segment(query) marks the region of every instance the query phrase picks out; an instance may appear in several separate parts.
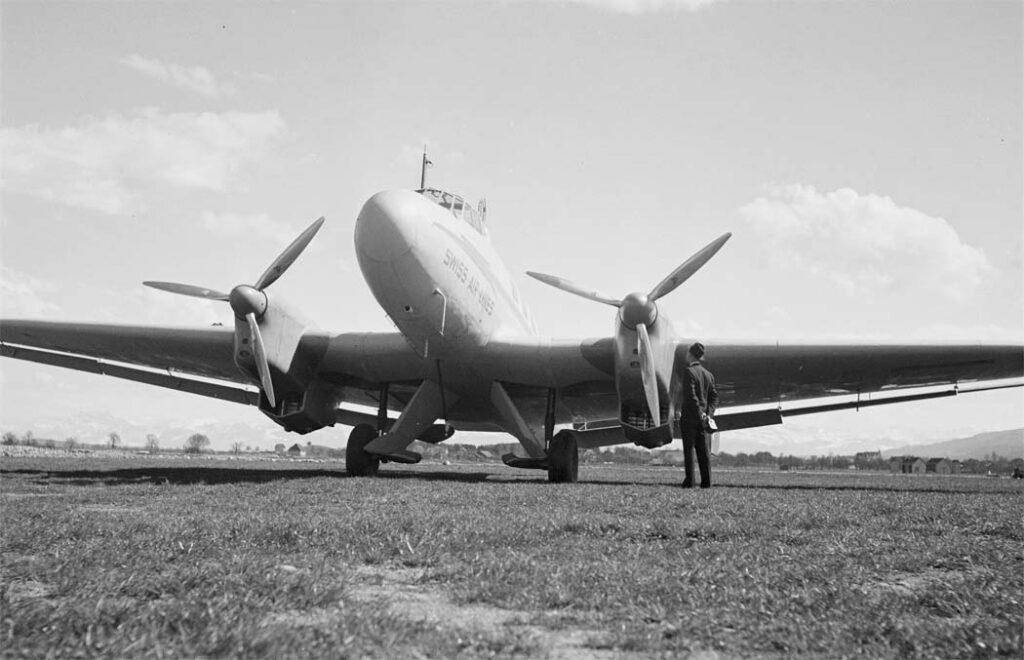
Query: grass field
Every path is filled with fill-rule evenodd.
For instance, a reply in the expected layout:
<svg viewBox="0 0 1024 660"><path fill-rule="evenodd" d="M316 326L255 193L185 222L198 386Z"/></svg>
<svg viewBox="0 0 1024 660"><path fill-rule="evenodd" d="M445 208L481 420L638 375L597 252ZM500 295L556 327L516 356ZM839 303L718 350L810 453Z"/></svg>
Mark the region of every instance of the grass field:
<svg viewBox="0 0 1024 660"><path fill-rule="evenodd" d="M549 485L541 473L519 472L498 465L387 467L377 479L348 479L341 463L267 462L196 459L5 458L0 463L2 618L0 646L3 657L160 657L231 656L262 657L681 657L789 656L944 657L1024 656L1024 482L980 477L871 474L717 472L718 487L706 491L678 489L679 471L666 468L584 467L580 484Z"/></svg>

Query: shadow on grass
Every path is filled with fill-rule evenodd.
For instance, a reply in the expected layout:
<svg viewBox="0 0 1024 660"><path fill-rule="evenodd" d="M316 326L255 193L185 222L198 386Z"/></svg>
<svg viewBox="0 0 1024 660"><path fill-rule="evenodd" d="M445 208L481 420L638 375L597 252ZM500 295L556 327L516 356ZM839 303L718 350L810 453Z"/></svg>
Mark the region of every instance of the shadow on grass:
<svg viewBox="0 0 1024 660"><path fill-rule="evenodd" d="M312 469L273 469L194 467L143 467L122 469L68 470L19 469L0 470L0 476L22 475L32 477L39 483L57 483L88 486L100 484L115 485L134 483L169 484L209 484L260 483L273 481L318 478L352 479L343 469L334 470ZM377 479L407 479L429 481L468 482L483 482L491 475L485 472L396 472L382 470Z"/></svg>
<svg viewBox="0 0 1024 660"><path fill-rule="evenodd" d="M164 465L126 468L54 469L39 467L0 470L0 478L27 477L40 484L96 485L155 484L206 484L261 483L285 480L300 480L317 478L350 479L343 466L332 469L317 468L277 467L168 466ZM974 494L1019 493L1020 489L1011 484L993 484L968 481L941 484L929 483L928 479L895 481L867 479L860 481L822 478L803 483L791 477L778 480L756 479L746 482L738 482L728 477L717 482L710 492L733 489L755 491L841 491ZM465 483L512 483L545 485L549 483L545 472L510 470L497 466L492 469L440 468L436 470L410 467L387 466L382 468L376 479L384 480ZM679 487L683 475L665 473L657 479L629 479L620 474L608 474L603 470L588 471L584 468L581 472L580 485L634 487L678 490L681 496L687 492ZM571 484L550 485L561 488L573 488Z"/></svg>

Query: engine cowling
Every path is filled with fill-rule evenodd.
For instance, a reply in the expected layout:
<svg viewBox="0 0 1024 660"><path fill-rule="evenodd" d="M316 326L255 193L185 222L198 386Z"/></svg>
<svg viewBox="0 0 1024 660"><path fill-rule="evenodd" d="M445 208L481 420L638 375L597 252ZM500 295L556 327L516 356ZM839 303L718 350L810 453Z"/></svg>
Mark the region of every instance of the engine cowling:
<svg viewBox="0 0 1024 660"><path fill-rule="evenodd" d="M637 330L631 329L621 322L616 324L615 345L615 375L619 406L619 420L626 439L640 446L652 449L668 444L674 439L670 420L675 418L675 405L670 393L674 363L675 348L673 338L674 334L668 319L661 315L656 321L650 324L648 332L653 353L659 405L659 421L655 420L650 411L643 381Z"/></svg>
<svg viewBox="0 0 1024 660"><path fill-rule="evenodd" d="M288 308L285 304L268 296L267 304L258 321L276 400L272 406L265 392L261 390L259 407L262 412L287 430L304 434L335 423L335 411L341 400L333 387L316 378L317 370L327 347L327 337L311 331L311 324ZM236 317L235 322L234 359L237 367L259 383L259 373L249 323Z"/></svg>

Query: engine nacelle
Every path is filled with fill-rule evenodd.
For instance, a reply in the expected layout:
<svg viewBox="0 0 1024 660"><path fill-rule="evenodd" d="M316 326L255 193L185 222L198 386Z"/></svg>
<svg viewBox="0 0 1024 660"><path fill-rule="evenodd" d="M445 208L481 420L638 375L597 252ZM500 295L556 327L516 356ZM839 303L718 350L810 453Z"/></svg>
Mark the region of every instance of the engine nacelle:
<svg viewBox="0 0 1024 660"><path fill-rule="evenodd" d="M287 404L292 411L314 381L322 358L326 351L328 340L326 336L319 333L309 333L312 325L279 300L271 300L268 295L267 307L258 320L277 401L276 411L271 409L265 395L261 395L261 409L274 417L285 413L286 400L291 401ZM256 385L260 382L253 341L247 322L235 317L234 360L238 368L249 376Z"/></svg>
<svg viewBox="0 0 1024 660"><path fill-rule="evenodd" d="M617 323L614 343L615 349L615 371L616 385L619 402L619 420L626 439L634 444L651 449L663 446L673 441L673 431L670 422L675 416L674 396L670 396L670 385L673 375L675 348L672 338L674 334L663 314L648 330L654 353L659 394L660 424L656 423L649 410L642 378L637 332Z"/></svg>
<svg viewBox="0 0 1024 660"><path fill-rule="evenodd" d="M279 401L276 409L271 409L266 396L261 394L260 410L272 420L289 432L304 434L335 424L336 418L335 412L340 402L335 389L326 383L319 381L314 381L304 390L289 390L278 393Z"/></svg>

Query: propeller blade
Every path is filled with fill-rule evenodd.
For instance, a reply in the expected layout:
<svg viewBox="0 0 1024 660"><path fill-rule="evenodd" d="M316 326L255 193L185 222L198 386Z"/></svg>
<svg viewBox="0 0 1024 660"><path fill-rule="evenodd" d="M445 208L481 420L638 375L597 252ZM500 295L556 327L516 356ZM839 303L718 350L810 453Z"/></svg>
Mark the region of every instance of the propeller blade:
<svg viewBox="0 0 1024 660"><path fill-rule="evenodd" d="M688 259L659 284L653 288L648 297L652 300L656 300L671 292L698 271L706 262L712 258L731 237L732 233L726 233L719 237L697 252Z"/></svg>
<svg viewBox="0 0 1024 660"><path fill-rule="evenodd" d="M298 236L275 260L254 285L255 289L262 290L269 286L279 278L295 261L307 246L319 230L325 221L325 217L320 217Z"/></svg>
<svg viewBox="0 0 1024 660"><path fill-rule="evenodd" d="M648 406L656 426L661 426L659 397L654 359L651 343L647 330L646 324L640 322L636 327L638 335L638 350L641 367L641 375Z"/></svg>
<svg viewBox="0 0 1024 660"><path fill-rule="evenodd" d="M544 283L559 289L593 301L616 307L618 307L622 304L621 300L610 297L598 291L585 289L574 283L559 277L530 271L526 274Z"/></svg>
<svg viewBox="0 0 1024 660"><path fill-rule="evenodd" d="M256 317L254 313L250 312L245 317L248 324L252 341L258 371L262 387L272 408L276 408L276 404L272 380L263 342Z"/></svg>
<svg viewBox="0 0 1024 660"><path fill-rule="evenodd" d="M191 285L170 282L150 281L143 281L144 285L152 288L177 294L200 298L211 300L224 301L230 300L228 294L207 288Z"/></svg>

